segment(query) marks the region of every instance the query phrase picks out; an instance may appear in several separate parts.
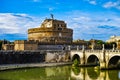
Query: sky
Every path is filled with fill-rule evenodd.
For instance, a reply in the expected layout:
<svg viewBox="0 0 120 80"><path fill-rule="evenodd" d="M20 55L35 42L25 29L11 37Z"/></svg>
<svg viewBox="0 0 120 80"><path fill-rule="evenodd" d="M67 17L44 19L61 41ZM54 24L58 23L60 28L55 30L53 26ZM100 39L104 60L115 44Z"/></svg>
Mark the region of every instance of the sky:
<svg viewBox="0 0 120 80"><path fill-rule="evenodd" d="M73 29L73 39L75 40L79 39L84 40L97 39L105 41L109 39L112 35L120 36L120 0L0 0L0 40L6 39L11 41L18 40L27 40L27 30L31 28L40 27L41 23L47 18L50 18L50 14L53 14L55 19L64 21L67 23L67 27Z"/></svg>

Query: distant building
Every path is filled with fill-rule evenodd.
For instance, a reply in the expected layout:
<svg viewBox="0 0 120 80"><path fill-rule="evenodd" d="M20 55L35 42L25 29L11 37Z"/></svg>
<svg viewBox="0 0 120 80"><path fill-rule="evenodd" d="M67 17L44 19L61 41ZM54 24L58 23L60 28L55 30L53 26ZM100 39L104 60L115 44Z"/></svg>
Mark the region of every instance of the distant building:
<svg viewBox="0 0 120 80"><path fill-rule="evenodd" d="M38 50L38 46L37 42L33 41L21 40L16 40L14 43L14 50Z"/></svg>
<svg viewBox="0 0 120 80"><path fill-rule="evenodd" d="M43 23L42 23L40 27L36 28L28 29L28 40L40 41L39 42L39 43L46 44L71 44L73 39L73 30L68 28L67 27L66 23L64 21L53 19L53 17L52 15L52 19L45 19Z"/></svg>
<svg viewBox="0 0 120 80"><path fill-rule="evenodd" d="M14 50L14 44L11 44L7 43L9 44L3 44L2 46L2 50Z"/></svg>
<svg viewBox="0 0 120 80"><path fill-rule="evenodd" d="M112 42L116 42L120 40L120 36L114 36L116 35L112 36L111 36L109 40L105 41L109 43Z"/></svg>
<svg viewBox="0 0 120 80"><path fill-rule="evenodd" d="M102 42L102 40L98 40L92 39L88 42L90 43L89 48L93 49L91 50L98 49L102 49L103 40Z"/></svg>
<svg viewBox="0 0 120 80"><path fill-rule="evenodd" d="M117 45L117 49L120 49L120 36L117 36L113 35L115 36L111 36L109 40L105 41L109 43L115 42Z"/></svg>

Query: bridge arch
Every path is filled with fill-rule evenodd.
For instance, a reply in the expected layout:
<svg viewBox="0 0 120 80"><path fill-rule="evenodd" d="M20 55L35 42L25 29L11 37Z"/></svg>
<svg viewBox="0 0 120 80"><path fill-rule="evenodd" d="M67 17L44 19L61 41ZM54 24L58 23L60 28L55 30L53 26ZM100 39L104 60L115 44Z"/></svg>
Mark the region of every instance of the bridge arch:
<svg viewBox="0 0 120 80"><path fill-rule="evenodd" d="M74 54L72 58L72 60L73 62L76 58L79 62L80 63L81 63L80 56L78 54Z"/></svg>
<svg viewBox="0 0 120 80"><path fill-rule="evenodd" d="M115 68L118 67L120 68L120 56L116 55L112 57L111 57L109 61L108 62L108 68L115 67Z"/></svg>
<svg viewBox="0 0 120 80"><path fill-rule="evenodd" d="M100 62L98 57L95 55L94 54L90 55L87 59L87 64L95 64L99 65Z"/></svg>

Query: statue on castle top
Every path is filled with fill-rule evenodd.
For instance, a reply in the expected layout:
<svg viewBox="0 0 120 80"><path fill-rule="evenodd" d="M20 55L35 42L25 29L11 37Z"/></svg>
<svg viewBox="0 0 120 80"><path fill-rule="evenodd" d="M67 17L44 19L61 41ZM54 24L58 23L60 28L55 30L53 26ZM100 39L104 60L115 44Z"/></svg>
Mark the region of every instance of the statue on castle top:
<svg viewBox="0 0 120 80"><path fill-rule="evenodd" d="M52 14L51 13L51 18L54 19L54 15Z"/></svg>

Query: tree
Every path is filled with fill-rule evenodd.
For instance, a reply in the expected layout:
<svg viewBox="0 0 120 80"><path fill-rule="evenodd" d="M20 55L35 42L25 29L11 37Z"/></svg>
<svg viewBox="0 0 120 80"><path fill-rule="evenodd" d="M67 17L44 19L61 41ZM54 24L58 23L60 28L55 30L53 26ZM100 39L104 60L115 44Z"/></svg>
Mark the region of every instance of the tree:
<svg viewBox="0 0 120 80"><path fill-rule="evenodd" d="M106 43L104 41L100 40L98 40L97 43L98 44L102 45L102 44Z"/></svg>
<svg viewBox="0 0 120 80"><path fill-rule="evenodd" d="M116 42L112 42L110 43L105 43L105 49L112 49L113 48L113 44L116 49L117 45Z"/></svg>
<svg viewBox="0 0 120 80"><path fill-rule="evenodd" d="M79 62L76 58L73 62L73 66L76 67L78 67L79 66Z"/></svg>
<svg viewBox="0 0 120 80"><path fill-rule="evenodd" d="M0 51L2 48L2 41L0 41Z"/></svg>

